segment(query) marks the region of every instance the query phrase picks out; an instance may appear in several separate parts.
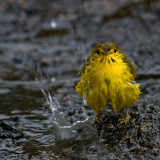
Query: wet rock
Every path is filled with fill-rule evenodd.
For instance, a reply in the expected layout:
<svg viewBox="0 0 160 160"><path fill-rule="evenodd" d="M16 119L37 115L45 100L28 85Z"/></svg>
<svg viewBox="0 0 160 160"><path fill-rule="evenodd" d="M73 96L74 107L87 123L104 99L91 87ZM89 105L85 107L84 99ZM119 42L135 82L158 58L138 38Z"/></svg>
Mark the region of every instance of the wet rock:
<svg viewBox="0 0 160 160"><path fill-rule="evenodd" d="M13 61L18 64L23 62L22 61L22 59L23 61L22 56L15 56L14 58L13 56Z"/></svg>
<svg viewBox="0 0 160 160"><path fill-rule="evenodd" d="M23 136L22 132L20 131L16 128L14 127L16 126L14 126L8 122L7 121L3 121L2 123L1 121L0 128L0 138L9 138L16 139L24 137Z"/></svg>
<svg viewBox="0 0 160 160"><path fill-rule="evenodd" d="M8 5L8 10L12 12L19 13L23 10L22 9L20 5L21 4L16 3L12 3Z"/></svg>
<svg viewBox="0 0 160 160"><path fill-rule="evenodd" d="M59 29L43 29L38 31L38 33L36 33L35 38L39 38L37 39L42 38L54 36L63 36L69 33L69 30L65 28L61 28Z"/></svg>

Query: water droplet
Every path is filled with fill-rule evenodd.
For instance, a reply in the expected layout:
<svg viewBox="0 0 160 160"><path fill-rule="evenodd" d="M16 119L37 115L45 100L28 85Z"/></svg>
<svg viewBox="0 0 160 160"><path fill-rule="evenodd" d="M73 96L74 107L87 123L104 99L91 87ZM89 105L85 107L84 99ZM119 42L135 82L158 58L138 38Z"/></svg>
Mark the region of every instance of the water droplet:
<svg viewBox="0 0 160 160"><path fill-rule="evenodd" d="M51 82L55 82L56 80L56 78L52 77L51 80Z"/></svg>
<svg viewBox="0 0 160 160"><path fill-rule="evenodd" d="M52 29L53 28L56 28L57 27L57 23L55 21L51 21L50 25Z"/></svg>

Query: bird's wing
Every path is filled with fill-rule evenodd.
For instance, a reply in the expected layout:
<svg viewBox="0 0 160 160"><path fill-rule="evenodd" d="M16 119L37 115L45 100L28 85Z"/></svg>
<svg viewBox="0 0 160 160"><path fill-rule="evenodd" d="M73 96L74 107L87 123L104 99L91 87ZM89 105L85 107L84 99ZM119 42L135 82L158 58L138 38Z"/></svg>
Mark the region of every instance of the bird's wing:
<svg viewBox="0 0 160 160"><path fill-rule="evenodd" d="M90 65L89 64L88 59L83 66L81 68L77 75L78 75L78 76L83 74L84 72L85 74L86 66Z"/></svg>
<svg viewBox="0 0 160 160"><path fill-rule="evenodd" d="M123 58L123 62L126 63L129 68L130 72L134 77L135 79L137 75L137 72L138 68L136 64L130 60L125 56Z"/></svg>

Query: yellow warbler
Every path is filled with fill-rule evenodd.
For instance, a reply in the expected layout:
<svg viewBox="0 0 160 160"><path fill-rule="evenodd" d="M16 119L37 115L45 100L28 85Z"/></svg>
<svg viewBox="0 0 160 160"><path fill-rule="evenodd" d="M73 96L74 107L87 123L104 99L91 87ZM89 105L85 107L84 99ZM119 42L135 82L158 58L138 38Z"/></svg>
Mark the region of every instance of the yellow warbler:
<svg viewBox="0 0 160 160"><path fill-rule="evenodd" d="M81 78L76 87L76 91L78 92L78 95L82 97L87 101L90 108L94 110L97 114L96 115L95 122L101 123L102 121L99 115L99 112L107 107L107 103L110 99L113 109L115 112L122 110L124 107L126 110L125 118L118 120L122 123L127 123L130 118L127 108L138 100L140 93L141 93L139 88L140 84L136 83L134 79L136 75L136 67L125 55L119 48L115 43L107 42L102 43L97 43L91 52L89 57L78 74Z"/></svg>

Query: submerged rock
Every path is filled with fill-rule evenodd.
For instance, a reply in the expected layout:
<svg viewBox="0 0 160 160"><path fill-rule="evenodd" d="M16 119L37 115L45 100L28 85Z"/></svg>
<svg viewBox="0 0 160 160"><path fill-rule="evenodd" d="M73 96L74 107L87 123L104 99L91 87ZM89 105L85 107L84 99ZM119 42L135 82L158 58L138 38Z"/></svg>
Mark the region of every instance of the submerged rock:
<svg viewBox="0 0 160 160"><path fill-rule="evenodd" d="M0 128L0 138L10 138L15 139L22 138L23 137L23 133L17 129L14 125L9 123L10 122L4 121L2 123L1 121Z"/></svg>

